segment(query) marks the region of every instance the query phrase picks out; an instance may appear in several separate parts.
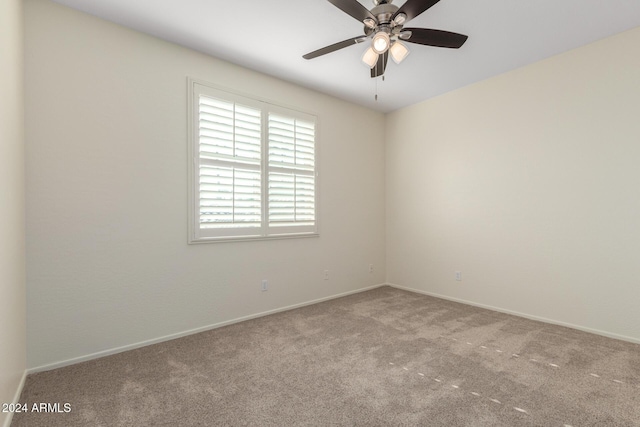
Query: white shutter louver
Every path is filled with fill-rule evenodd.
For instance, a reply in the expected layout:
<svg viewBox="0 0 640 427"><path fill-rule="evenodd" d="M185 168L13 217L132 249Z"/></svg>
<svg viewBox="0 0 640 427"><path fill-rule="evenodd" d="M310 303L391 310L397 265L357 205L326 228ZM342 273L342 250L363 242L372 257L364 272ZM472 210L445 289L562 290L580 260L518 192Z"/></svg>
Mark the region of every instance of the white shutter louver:
<svg viewBox="0 0 640 427"><path fill-rule="evenodd" d="M261 227L261 221L261 111L256 109L200 95L199 106L199 148L200 162L199 175L200 227L205 229L216 228Z"/></svg>
<svg viewBox="0 0 640 427"><path fill-rule="evenodd" d="M261 180L259 171L245 170L233 167L201 166L200 171L200 224L201 228L259 227L261 222Z"/></svg>
<svg viewBox="0 0 640 427"><path fill-rule="evenodd" d="M268 217L269 225L274 227L313 225L315 221L315 123L277 114L270 113L268 120L268 166L269 208Z"/></svg>

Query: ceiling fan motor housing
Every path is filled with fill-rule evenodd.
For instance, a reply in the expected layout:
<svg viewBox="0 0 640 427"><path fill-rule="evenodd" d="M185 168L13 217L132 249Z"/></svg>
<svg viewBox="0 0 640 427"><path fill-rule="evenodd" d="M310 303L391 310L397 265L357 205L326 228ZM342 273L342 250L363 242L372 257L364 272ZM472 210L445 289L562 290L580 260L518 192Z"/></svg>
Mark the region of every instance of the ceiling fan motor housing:
<svg viewBox="0 0 640 427"><path fill-rule="evenodd" d="M384 31L391 35L392 27L396 25L392 20L393 15L395 14L398 9L398 7L389 3L385 2L379 4L371 9L371 13L376 17L377 24L373 29L366 25L365 24L364 29L365 35L369 36L370 34L375 33L379 31Z"/></svg>

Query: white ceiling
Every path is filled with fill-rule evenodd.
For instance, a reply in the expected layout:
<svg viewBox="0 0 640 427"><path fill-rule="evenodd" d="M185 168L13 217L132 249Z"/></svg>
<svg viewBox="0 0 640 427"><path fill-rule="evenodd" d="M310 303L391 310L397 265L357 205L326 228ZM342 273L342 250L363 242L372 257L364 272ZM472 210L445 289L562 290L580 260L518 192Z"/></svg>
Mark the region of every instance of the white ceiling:
<svg viewBox="0 0 640 427"><path fill-rule="evenodd" d="M388 112L621 32L640 26L640 0L443 0L404 26L447 30L468 35L469 39L461 49L446 49L410 44L411 53L401 65L389 61L384 81L370 78L369 71L360 61L367 44L358 44L312 60L303 60L302 55L330 44L363 34L363 25L325 0L54 0L60 3L102 18L270 75L384 112ZM358 0L369 9L374 6L371 0ZM405 0L395 0L394 5L401 6ZM373 99L377 89L378 100Z"/></svg>

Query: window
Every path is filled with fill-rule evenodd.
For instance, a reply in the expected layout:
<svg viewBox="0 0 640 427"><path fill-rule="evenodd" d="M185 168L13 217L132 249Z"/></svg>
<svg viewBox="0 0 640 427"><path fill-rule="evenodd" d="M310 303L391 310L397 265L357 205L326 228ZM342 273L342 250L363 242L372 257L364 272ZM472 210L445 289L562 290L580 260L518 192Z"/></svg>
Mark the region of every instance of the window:
<svg viewBox="0 0 640 427"><path fill-rule="evenodd" d="M190 94L190 220L189 243L197 243L211 241L292 237L317 235L317 200L316 117L311 115L217 89L200 82L189 80Z"/></svg>

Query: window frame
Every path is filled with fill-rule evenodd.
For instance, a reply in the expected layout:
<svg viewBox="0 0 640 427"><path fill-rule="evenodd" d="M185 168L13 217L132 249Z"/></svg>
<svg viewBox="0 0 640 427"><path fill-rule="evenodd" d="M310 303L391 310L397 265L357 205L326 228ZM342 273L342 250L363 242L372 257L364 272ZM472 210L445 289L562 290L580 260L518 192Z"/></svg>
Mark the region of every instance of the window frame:
<svg viewBox="0 0 640 427"><path fill-rule="evenodd" d="M294 108L218 86L205 81L188 77L188 187L188 244L195 244L222 242L319 237L319 120L317 115ZM261 207L260 211L261 219L259 227L240 227L204 229L200 227L200 184L199 107L200 95L207 95L219 100L258 109L261 113L260 163L259 167L261 179L260 188ZM314 179L314 225L270 226L269 223L269 144L269 113L314 123L314 167L312 175Z"/></svg>

